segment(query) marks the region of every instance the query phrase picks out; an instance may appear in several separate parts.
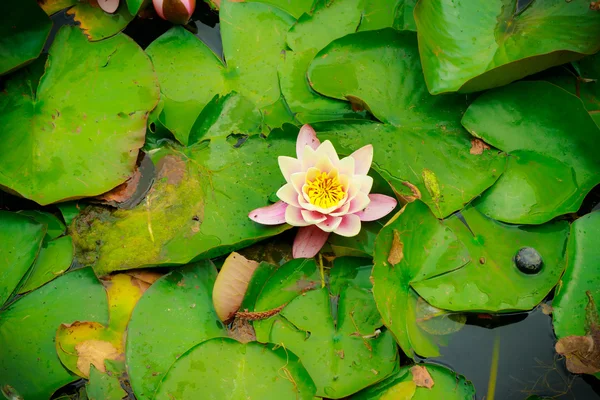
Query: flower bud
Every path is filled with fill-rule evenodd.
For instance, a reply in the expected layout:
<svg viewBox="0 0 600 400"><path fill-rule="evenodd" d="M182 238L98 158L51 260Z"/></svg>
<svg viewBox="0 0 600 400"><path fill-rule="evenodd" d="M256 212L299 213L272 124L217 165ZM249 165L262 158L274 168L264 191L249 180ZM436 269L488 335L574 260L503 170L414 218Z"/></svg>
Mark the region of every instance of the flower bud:
<svg viewBox="0 0 600 400"><path fill-rule="evenodd" d="M186 24L189 20L195 8L195 0L153 0L153 4L156 11L160 17L175 24Z"/></svg>
<svg viewBox="0 0 600 400"><path fill-rule="evenodd" d="M104 11L111 14L115 13L118 8L119 4L119 0L98 0L97 2L100 8Z"/></svg>

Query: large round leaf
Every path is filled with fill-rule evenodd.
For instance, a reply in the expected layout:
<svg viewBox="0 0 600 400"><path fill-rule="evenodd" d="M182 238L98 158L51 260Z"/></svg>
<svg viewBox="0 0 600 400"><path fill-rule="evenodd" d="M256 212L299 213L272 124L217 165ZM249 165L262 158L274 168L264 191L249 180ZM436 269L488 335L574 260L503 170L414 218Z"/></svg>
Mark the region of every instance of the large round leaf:
<svg viewBox="0 0 600 400"><path fill-rule="evenodd" d="M137 399L153 399L157 387L171 365L185 352L193 346L207 339L218 336L226 336L227 333L216 314L212 304L212 291L217 272L210 260L175 270L156 281L145 293L136 306L128 326L126 353L127 366L131 384Z"/></svg>
<svg viewBox="0 0 600 400"><path fill-rule="evenodd" d="M380 31L358 32L334 41L317 55L309 69L309 78L315 90L325 95L341 99L350 98L366 107L385 124L378 124L370 122L324 123L315 126L320 138L331 140L340 152L348 154L367 144L374 144L373 168L379 172L401 196L423 199L438 217L444 217L461 208L474 197L493 184L505 167L504 156L494 151L485 151L481 154L471 154L471 137L460 125L460 119L466 103L464 96L433 97L427 92L421 70L415 33L385 29Z"/></svg>
<svg viewBox="0 0 600 400"><path fill-rule="evenodd" d="M75 320L108 322L108 308L107 299L103 286L99 283L91 269L85 268L67 274L20 299L0 313L0 388L9 385L24 398L30 400L48 400L54 391L78 378L65 369L57 356L54 341L57 327L62 323L69 323Z"/></svg>
<svg viewBox="0 0 600 400"><path fill-rule="evenodd" d="M443 366L434 364L415 364L417 365L401 367L397 372L384 381L378 384L364 390L351 397L351 400L465 400L473 400L475 396L475 389L472 383L463 376ZM422 386L421 378L419 373L422 373L422 369L425 369L431 378L433 385L431 388Z"/></svg>
<svg viewBox="0 0 600 400"><path fill-rule="evenodd" d="M590 9L589 3L584 1L536 0L523 11L518 10L517 1L481 0L464 1L444 0L421 0L415 7L414 13L419 39L419 46L427 83L432 94L457 91L472 92L504 85L533 73L580 58L583 54L592 54L600 50L600 13Z"/></svg>
<svg viewBox="0 0 600 400"><path fill-rule="evenodd" d="M64 236L47 242L45 239L38 256L32 266L29 274L23 284L19 287L18 292L20 294L33 290L56 278L63 273L68 270L71 265L73 258L73 248L71 236Z"/></svg>
<svg viewBox="0 0 600 400"><path fill-rule="evenodd" d="M285 34L295 20L288 14L267 4L238 2L224 0L221 5L220 16L224 56L227 61L227 66L201 41L192 34L181 27L173 28L153 42L147 49L159 77L164 108L160 115L160 120L175 136L183 144L187 144L190 131L197 117L209 101L217 94L226 94L232 91L236 91L251 100L261 109L272 105L280 99L280 93L277 69L282 51L285 47Z"/></svg>
<svg viewBox="0 0 600 400"><path fill-rule="evenodd" d="M559 339L572 335L583 336L589 333L588 314L594 310L588 310L592 300L595 304L596 312L600 314L600 277L598 265L600 258L600 246L598 246L598 238L600 234L600 212L594 212L577 220L572 224L567 253L568 262L565 273L557 287L556 294L552 304L553 308L553 322L556 335Z"/></svg>
<svg viewBox="0 0 600 400"><path fill-rule="evenodd" d="M541 224L559 215L577 211L588 192L600 182L600 131L578 98L549 82L519 82L483 94L468 108L461 122L474 135L481 138L486 142L510 154L507 170L495 185L486 192L477 204L479 210L494 219L511 223Z"/></svg>
<svg viewBox="0 0 600 400"><path fill-rule="evenodd" d="M207 399L216 400L237 399L260 400L280 400L311 399L315 391L314 383L296 356L289 350L269 344L264 345L254 342L243 344L229 338L215 338L202 343L180 356L164 378L156 393L155 400L186 399Z"/></svg>
<svg viewBox="0 0 600 400"><path fill-rule="evenodd" d="M0 75L4 74L16 69L23 64L33 60L38 57L43 48L52 26L52 22L44 12L37 4L35 0L23 0L17 6L9 1L0 2Z"/></svg>
<svg viewBox="0 0 600 400"><path fill-rule="evenodd" d="M566 263L565 252L569 229L567 221L555 221L539 226L517 226L500 223L486 217L474 208L467 207L458 215L454 215L442 223L450 229L468 252L468 262L461 267L438 276L412 283L412 287L433 306L452 311L477 311L500 312L531 309L541 302L558 282ZM518 262L517 255L523 248L533 248L542 259L541 272L530 274L522 273L517 266Z"/></svg>
<svg viewBox="0 0 600 400"><path fill-rule="evenodd" d="M7 82L7 91L0 94L0 124L3 128L0 133L0 185L41 204L46 204L66 199L96 195L107 191L125 181L133 171L139 148L143 145L147 115L157 102L158 90L156 79L150 62L140 48L129 37L118 35L105 41L90 43L77 28L65 26L59 31L51 48L46 70L36 91L32 91L31 76Z"/></svg>
<svg viewBox="0 0 600 400"><path fill-rule="evenodd" d="M405 354L412 358L416 354L426 357L439 356L439 351L435 338L417 325L417 306L418 296L411 288L411 284L447 273L460 267L468 262L468 254L466 249L451 230L436 219L426 205L419 200L405 206L380 232L375 243L373 277L373 293L378 309L385 324L392 332Z"/></svg>
<svg viewBox="0 0 600 400"><path fill-rule="evenodd" d="M39 223L28 217L19 214L0 210L0 308L13 292L19 283L21 279L28 271L40 251L43 239L46 233L47 228L44 224Z"/></svg>
<svg viewBox="0 0 600 400"><path fill-rule="evenodd" d="M306 292L290 301L276 317L255 323L258 340L279 344L297 354L317 385L317 395L330 398L342 398L381 380L392 372L397 362L397 349L390 331L379 332L382 323L376 308L371 291L371 284L368 278L371 267L369 260L354 258L337 258L331 273L330 288L322 288ZM276 308L281 305L281 300L267 295L270 291L286 291L286 287L281 285L282 281L273 276L266 284L256 303L257 311Z"/></svg>

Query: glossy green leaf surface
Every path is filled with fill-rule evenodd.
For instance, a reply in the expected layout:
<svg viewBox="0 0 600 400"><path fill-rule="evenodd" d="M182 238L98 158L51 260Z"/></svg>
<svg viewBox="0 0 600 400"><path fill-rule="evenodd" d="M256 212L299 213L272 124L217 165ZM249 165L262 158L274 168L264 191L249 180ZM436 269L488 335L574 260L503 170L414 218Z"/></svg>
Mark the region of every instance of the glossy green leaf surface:
<svg viewBox="0 0 600 400"><path fill-rule="evenodd" d="M510 155L506 171L494 186L487 191L477 203L477 209L494 219L511 223L541 224L559 215L577 211L588 192L600 182L600 160L597 155L600 151L600 130L588 113L579 99L560 88L547 82L520 82L485 93L476 100L465 113L462 123L473 135L506 152Z"/></svg>
<svg viewBox="0 0 600 400"><path fill-rule="evenodd" d="M62 323L70 323L76 320L83 321L91 320L108 323L108 309L107 298L103 287L99 282L90 268L84 268L67 274L18 300L0 313L0 386L9 385L24 398L30 400L46 400L59 388L78 379L63 367L56 353L54 341L57 327Z"/></svg>
<svg viewBox="0 0 600 400"><path fill-rule="evenodd" d="M428 88L432 94L458 91L473 92L504 85L547 68L575 60L586 54L592 54L600 50L600 13L590 9L589 3L558 0L537 0L519 14L516 14L516 0L504 1L477 0L466 2L450 0L424 0L416 4L414 12L419 39L419 47Z"/></svg>
<svg viewBox="0 0 600 400"><path fill-rule="evenodd" d="M0 211L0 260L0 308L13 292L19 283L21 279L28 271L40 251L41 245L47 229L45 225L39 223L28 217L19 214L6 211Z"/></svg>
<svg viewBox="0 0 600 400"><path fill-rule="evenodd" d="M253 209L268 205L268 198L285 182L279 170L276 155L293 155L296 130L293 134L285 132L273 133L267 139L257 136L250 137L242 145L237 147L221 136L188 148L176 146L166 147L152 156L156 166L156 176L154 186L143 201L132 210L109 210L102 207L89 207L77 218L71 227L77 258L82 265L92 265L100 276L116 270L123 270L148 266L185 264L195 259L215 257L230 252L289 229L289 225L264 226L249 220L248 213Z"/></svg>
<svg viewBox="0 0 600 400"><path fill-rule="evenodd" d="M121 400L127 397L127 392L124 391L121 386L118 377L115 375L110 375L100 372L92 365L90 369L90 377L89 381L86 385L86 392L89 400Z"/></svg>
<svg viewBox="0 0 600 400"><path fill-rule="evenodd" d="M413 390L412 396L402 397L402 394L406 393L406 387L410 387L413 382L413 375L411 371L412 366L406 366L401 368L394 374L384 381L378 384L364 390L351 397L351 400L438 400L442 399L447 400L471 400L475 398L475 389L472 383L463 376L443 366L434 364L414 364L417 366L425 368L430 375L434 383L433 387L429 388L416 386Z"/></svg>
<svg viewBox="0 0 600 400"><path fill-rule="evenodd" d="M77 2L74 6L67 11L67 14L72 15L75 21L79 23L80 28L90 41L99 41L114 36L123 30L134 18L135 14L130 12L125 1L121 1L119 6L116 12L112 14L106 13L98 6L85 2Z"/></svg>
<svg viewBox="0 0 600 400"><path fill-rule="evenodd" d="M392 372L397 361L397 349L390 331L376 332L382 323L374 302L368 277L371 266L368 260L352 258L337 258L331 273L330 288L318 288L307 291L289 301L280 313L269 320L254 322L258 340L279 344L290 350L299 357L317 386L317 395L332 398L342 398L381 380ZM266 284L256 303L257 310L272 309L282 304L275 296L266 296L271 291L287 291L286 286L273 276Z"/></svg>
<svg viewBox="0 0 600 400"><path fill-rule="evenodd" d="M597 268L600 257L600 250L597 239L600 232L600 212L593 212L577 220L572 224L568 247L568 261L565 273L557 287L555 297L552 304L553 310L553 324L556 335L559 339L572 335L583 336L589 333L586 318L586 309L590 302L590 295L594 302L597 310L600 313L600 276Z"/></svg>
<svg viewBox="0 0 600 400"><path fill-rule="evenodd" d="M157 387L169 368L179 356L198 343L216 336L226 336L227 332L214 311L212 300L212 290L217 273L213 264L209 260L175 270L156 281L144 294L136 306L128 326L126 353L127 366L131 384L137 399L153 399Z"/></svg>
<svg viewBox="0 0 600 400"><path fill-rule="evenodd" d="M436 307L453 311L478 311L501 312L531 309L541 302L557 283L564 270L566 262L566 249L569 227L567 221L556 221L537 226L517 226L500 223L486 217L474 208L468 207L460 212L466 224L455 214L443 222L449 228L467 251L469 261L459 268L426 280L412 283L412 287L428 302ZM517 268L516 256L519 250L527 247L535 249L543 261L541 271L534 274L525 274Z"/></svg>
<svg viewBox="0 0 600 400"><path fill-rule="evenodd" d="M248 0L248 1L268 4L276 7L286 12L292 16L296 19L300 18L302 14L306 13L310 13L313 7L314 0Z"/></svg>
<svg viewBox="0 0 600 400"><path fill-rule="evenodd" d="M38 5L35 0L24 0L20 2L18 8L10 2L1 2L0 7L0 75L13 71L22 65L33 60L38 57L42 50L50 32L53 23Z"/></svg>
<svg viewBox="0 0 600 400"><path fill-rule="evenodd" d="M17 213L28 217L38 222L47 226L46 236L48 240L52 240L57 238L65 233L66 228L62 221L57 217L53 214L46 212L35 210L24 210Z"/></svg>
<svg viewBox="0 0 600 400"><path fill-rule="evenodd" d="M44 241L37 257L31 268L30 272L22 286L18 289L18 293L21 294L35 289L49 282L68 270L71 265L73 258L73 247L71 237L66 236L49 241Z"/></svg>
<svg viewBox="0 0 600 400"><path fill-rule="evenodd" d="M348 154L367 144L374 144L373 168L402 196L410 197L415 195L406 183L414 185L422 198L439 217L444 217L461 208L474 197L493 184L504 168L505 162L504 156L494 151L484 151L482 155L470 154L471 137L459 124L466 101L464 96L433 97L427 92L421 71L415 33L386 29L348 35L331 43L316 56L308 71L313 88L324 95L340 99L351 97L366 107L385 124L366 122L334 122L314 125L321 139L330 139L340 154Z"/></svg>
<svg viewBox="0 0 600 400"><path fill-rule="evenodd" d="M435 338L417 325L417 304L418 296L410 286L416 282L423 281L459 268L468 262L468 253L454 233L435 218L426 205L419 200L405 206L380 232L375 243L373 278L373 293L378 309L385 324L394 335L396 340L405 354L412 358L416 354L425 357L439 356L439 350Z"/></svg>
<svg viewBox="0 0 600 400"><path fill-rule="evenodd" d="M62 27L51 48L46 71L40 81L36 91L32 92L31 77L23 76L8 81L6 91L0 94L0 123L3 127L0 137L0 185L41 204L47 204L61 200L101 194L124 182L133 171L139 148L143 145L147 115L158 101L158 87L151 63L139 47L128 37L121 35L91 44L76 27Z"/></svg>
<svg viewBox="0 0 600 400"><path fill-rule="evenodd" d="M225 94L235 91L248 98L261 110L279 101L280 94L277 70L282 51L285 47L285 37L282 33L287 31L294 21L290 15L279 9L266 4L239 2L224 0L221 5L220 16L224 56L227 61L226 65L201 41L182 27L173 28L153 42L147 49L159 78L164 106L159 119L175 136L183 144L187 144L190 131L197 117L209 101L217 94ZM257 48L261 49L259 58L256 52ZM242 32L255 32L249 36Z"/></svg>
<svg viewBox="0 0 600 400"><path fill-rule="evenodd" d="M264 345L254 342L243 344L229 338L215 338L199 344L178 358L161 383L156 393L155 400L169 400L175 398L202 398L218 400L225 399L262 399L266 400L309 399L313 397L315 390L314 384L299 360L291 351L269 344Z"/></svg>

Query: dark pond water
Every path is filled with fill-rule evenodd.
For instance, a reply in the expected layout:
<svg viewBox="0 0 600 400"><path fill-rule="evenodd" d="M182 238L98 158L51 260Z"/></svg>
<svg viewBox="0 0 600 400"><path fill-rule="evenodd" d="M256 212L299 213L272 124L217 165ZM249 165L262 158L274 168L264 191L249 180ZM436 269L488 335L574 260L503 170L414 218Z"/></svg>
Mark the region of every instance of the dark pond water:
<svg viewBox="0 0 600 400"><path fill-rule="evenodd" d="M600 400L600 382L593 378L573 375L566 371L564 361L554 351L555 338L553 333L551 317L543 313L540 306L531 312L498 316L470 316L465 327L450 338L447 346L441 348L441 357L427 361L443 364L462 374L475 384L478 400L522 400L531 395L546 396L553 399ZM218 55L223 56L218 17L200 0L190 29ZM124 31L145 48L155 39L170 28L170 24L160 20L136 20ZM0 192L0 209L40 208L34 203ZM600 207L600 185L588 195L578 214L582 215ZM51 40L63 24L73 24L72 18L60 13L53 17L55 24L51 34ZM83 382L77 382L61 393L75 393ZM49 39L45 51L51 44ZM551 298L546 303L551 305Z"/></svg>

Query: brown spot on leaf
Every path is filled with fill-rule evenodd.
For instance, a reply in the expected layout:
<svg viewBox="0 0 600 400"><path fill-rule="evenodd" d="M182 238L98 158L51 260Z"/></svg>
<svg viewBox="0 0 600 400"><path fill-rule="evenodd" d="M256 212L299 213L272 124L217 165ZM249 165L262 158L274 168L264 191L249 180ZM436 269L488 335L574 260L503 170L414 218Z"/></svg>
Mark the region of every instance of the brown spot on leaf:
<svg viewBox="0 0 600 400"><path fill-rule="evenodd" d="M186 172L186 165L185 161L178 157L174 155L167 155L158 162L157 169L157 176L159 180L165 178L166 178L168 184L175 185L179 183L183 178Z"/></svg>
<svg viewBox="0 0 600 400"><path fill-rule="evenodd" d="M395 193L400 199L406 203L410 203L418 199L421 199L421 194L420 190L416 186L409 182L403 180L402 184L407 187L411 191L411 195L406 195L395 191Z"/></svg>
<svg viewBox="0 0 600 400"><path fill-rule="evenodd" d="M104 361L108 359L115 360L122 358L122 354L118 351L112 343L101 340L88 340L77 344L75 347L78 356L77 367L84 376L89 377L90 368L90 364L93 364L97 369L103 373L106 372Z"/></svg>
<svg viewBox="0 0 600 400"><path fill-rule="evenodd" d="M255 331L249 320L236 317L233 322L231 327L228 331L229 336L237 340L242 343L247 343L252 341L256 341L256 336Z"/></svg>
<svg viewBox="0 0 600 400"><path fill-rule="evenodd" d="M590 374L594 374L600 372L600 332L597 329L589 335L585 336L568 336L560 339L557 343L555 347L557 353L565 356L567 369L571 372L579 374L583 373Z"/></svg>
<svg viewBox="0 0 600 400"><path fill-rule="evenodd" d="M135 194L136 190L141 178L141 171L137 167L132 176L126 181L122 184L116 187L110 191L96 197L96 199L103 203L121 203L125 202L131 198Z"/></svg>
<svg viewBox="0 0 600 400"><path fill-rule="evenodd" d="M347 95L346 98L350 103L353 111L358 112L366 110L370 111L367 104L364 101L357 97L349 95Z"/></svg>
<svg viewBox="0 0 600 400"><path fill-rule="evenodd" d="M552 306L546 303L541 303L540 307L543 314L547 315L551 315L553 311L553 310Z"/></svg>
<svg viewBox="0 0 600 400"><path fill-rule="evenodd" d="M400 240L400 235L398 231L394 229L393 236L392 245L388 255L388 259L387 260L390 264L395 265L401 262L404 257L403 250L404 245Z"/></svg>
<svg viewBox="0 0 600 400"><path fill-rule="evenodd" d="M490 146L481 140L477 138L473 138L472 140L471 138L471 145L470 154L475 155L481 155L484 151L485 150L489 150Z"/></svg>
<svg viewBox="0 0 600 400"><path fill-rule="evenodd" d="M425 366L414 365L410 370L413 377L413 382L419 387L425 387L429 389L433 387L435 383L427 370Z"/></svg>

